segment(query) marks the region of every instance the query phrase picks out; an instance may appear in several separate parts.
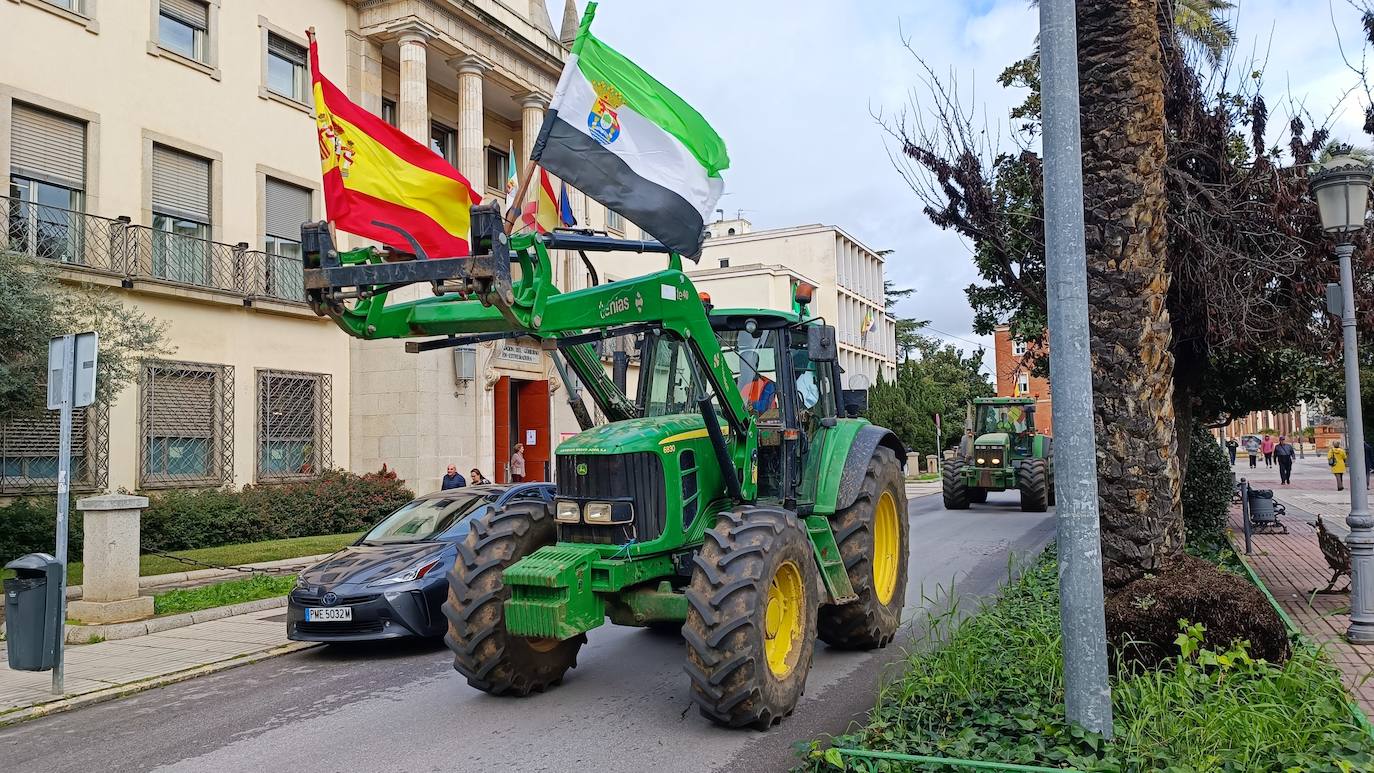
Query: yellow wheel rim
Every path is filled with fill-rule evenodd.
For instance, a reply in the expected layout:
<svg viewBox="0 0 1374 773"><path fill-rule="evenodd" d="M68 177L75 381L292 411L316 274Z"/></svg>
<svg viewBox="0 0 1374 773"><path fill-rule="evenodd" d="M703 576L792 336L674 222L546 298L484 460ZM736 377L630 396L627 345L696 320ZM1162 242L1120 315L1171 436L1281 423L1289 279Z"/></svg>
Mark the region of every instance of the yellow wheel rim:
<svg viewBox="0 0 1374 773"><path fill-rule="evenodd" d="M804 624L804 593L802 573L797 565L789 560L779 566L769 586L764 619L764 649L769 668L777 678L786 677L795 666Z"/></svg>
<svg viewBox="0 0 1374 773"><path fill-rule="evenodd" d="M878 602L884 605L890 603L895 593L900 558L900 526L895 499L889 491L884 491L879 498L874 516L873 536L873 558L872 558L874 589Z"/></svg>

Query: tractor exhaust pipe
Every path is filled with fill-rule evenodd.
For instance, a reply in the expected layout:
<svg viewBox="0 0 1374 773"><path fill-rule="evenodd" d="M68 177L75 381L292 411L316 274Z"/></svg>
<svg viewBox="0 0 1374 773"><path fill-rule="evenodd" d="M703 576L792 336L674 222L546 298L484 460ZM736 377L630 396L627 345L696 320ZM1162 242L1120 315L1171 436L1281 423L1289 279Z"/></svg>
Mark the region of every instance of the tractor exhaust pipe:
<svg viewBox="0 0 1374 773"><path fill-rule="evenodd" d="M738 471L730 457L714 406L709 395L703 395L697 399L700 412L705 420L706 429L722 473L723 481L730 497L737 502L743 502Z"/></svg>

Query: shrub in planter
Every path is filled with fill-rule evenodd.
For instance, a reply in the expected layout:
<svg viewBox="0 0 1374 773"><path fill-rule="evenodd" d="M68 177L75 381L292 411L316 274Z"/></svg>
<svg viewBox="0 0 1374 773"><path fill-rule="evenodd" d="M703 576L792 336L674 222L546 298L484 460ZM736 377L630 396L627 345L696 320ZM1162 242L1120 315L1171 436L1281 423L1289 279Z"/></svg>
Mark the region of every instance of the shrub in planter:
<svg viewBox="0 0 1374 773"><path fill-rule="evenodd" d="M1224 530L1229 512L1232 493L1231 469L1225 453L1206 429L1199 425L1194 429L1186 474L1182 485L1181 500L1188 542L1199 545L1216 543L1224 539Z"/></svg>
<svg viewBox="0 0 1374 773"><path fill-rule="evenodd" d="M54 553L55 547L56 497L22 497L0 508L0 566L22 555L33 552ZM81 513L76 510L74 497L69 508L69 528L68 537L69 557L73 560L80 560L83 541Z"/></svg>
<svg viewBox="0 0 1374 773"><path fill-rule="evenodd" d="M1108 638L1125 661L1150 668L1158 668L1178 653L1179 620L1187 620L1204 625L1206 639L1213 647L1223 649L1242 640L1249 643L1248 651L1254 657L1281 664L1290 654L1287 631L1261 591L1245 578L1223 571L1214 564L1193 556L1183 556L1156 574L1148 575L1113 592L1108 596L1105 607Z"/></svg>

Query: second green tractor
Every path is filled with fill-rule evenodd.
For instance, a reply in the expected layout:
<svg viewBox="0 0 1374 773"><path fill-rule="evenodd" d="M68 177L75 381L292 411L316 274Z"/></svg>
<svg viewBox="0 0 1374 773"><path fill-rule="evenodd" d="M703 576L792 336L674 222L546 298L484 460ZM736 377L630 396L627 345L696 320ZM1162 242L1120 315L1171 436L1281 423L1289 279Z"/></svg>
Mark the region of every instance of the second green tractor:
<svg viewBox="0 0 1374 773"><path fill-rule="evenodd" d="M968 509L971 504L987 502L988 493L1015 489L1019 492L1021 511L1042 513L1055 504L1052 438L1035 431L1036 398L1030 397L990 397L974 399L967 409L963 438L953 460L944 461L942 473L942 490L944 506L952 510Z"/></svg>

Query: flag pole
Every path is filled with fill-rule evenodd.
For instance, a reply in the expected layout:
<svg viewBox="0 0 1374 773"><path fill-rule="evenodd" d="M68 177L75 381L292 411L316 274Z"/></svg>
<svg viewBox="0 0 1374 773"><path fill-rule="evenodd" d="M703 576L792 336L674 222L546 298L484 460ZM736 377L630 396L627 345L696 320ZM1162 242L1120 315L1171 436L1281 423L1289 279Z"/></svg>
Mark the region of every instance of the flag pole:
<svg viewBox="0 0 1374 773"><path fill-rule="evenodd" d="M514 202L505 214L505 232L509 236L513 229L518 212L523 205L526 194L535 169L535 164L534 160L528 160L526 164L517 187Z"/></svg>

